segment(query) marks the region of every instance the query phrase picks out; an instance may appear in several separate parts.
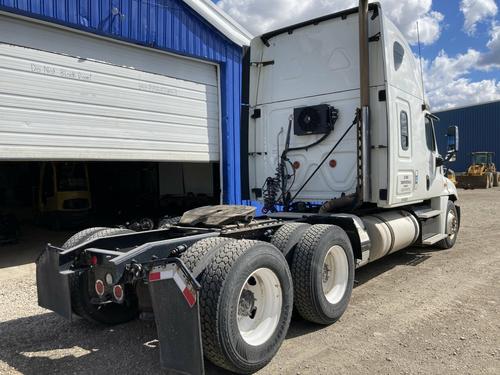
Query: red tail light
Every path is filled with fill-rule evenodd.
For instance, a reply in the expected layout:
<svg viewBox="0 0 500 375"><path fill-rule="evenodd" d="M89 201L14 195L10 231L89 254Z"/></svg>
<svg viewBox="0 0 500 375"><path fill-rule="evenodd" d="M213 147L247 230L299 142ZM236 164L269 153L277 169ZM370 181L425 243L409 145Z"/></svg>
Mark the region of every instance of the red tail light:
<svg viewBox="0 0 500 375"><path fill-rule="evenodd" d="M97 265L98 261L98 260L97 256L93 255L94 256L91 256L90 260L90 264L93 266Z"/></svg>
<svg viewBox="0 0 500 375"><path fill-rule="evenodd" d="M116 301L121 302L124 298L124 291L122 286L120 285L115 285L113 288L113 295Z"/></svg>
<svg viewBox="0 0 500 375"><path fill-rule="evenodd" d="M105 287L103 281L99 280L96 280L95 285L95 290L99 297L103 296L105 291Z"/></svg>

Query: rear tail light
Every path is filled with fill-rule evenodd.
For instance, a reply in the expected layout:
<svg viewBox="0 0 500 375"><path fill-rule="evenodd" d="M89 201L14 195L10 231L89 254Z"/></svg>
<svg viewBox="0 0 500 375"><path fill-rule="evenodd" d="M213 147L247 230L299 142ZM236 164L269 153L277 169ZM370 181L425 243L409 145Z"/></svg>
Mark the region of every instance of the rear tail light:
<svg viewBox="0 0 500 375"><path fill-rule="evenodd" d="M94 256L91 256L90 260L90 264L93 266L97 265L98 261L98 260L97 256L93 255Z"/></svg>
<svg viewBox="0 0 500 375"><path fill-rule="evenodd" d="M103 296L105 291L105 287L103 281L99 280L98 279L95 283L95 290L98 296L101 297Z"/></svg>
<svg viewBox="0 0 500 375"><path fill-rule="evenodd" d="M122 286L120 285L115 285L113 288L113 295L116 301L120 302L123 301L124 297L124 291Z"/></svg>

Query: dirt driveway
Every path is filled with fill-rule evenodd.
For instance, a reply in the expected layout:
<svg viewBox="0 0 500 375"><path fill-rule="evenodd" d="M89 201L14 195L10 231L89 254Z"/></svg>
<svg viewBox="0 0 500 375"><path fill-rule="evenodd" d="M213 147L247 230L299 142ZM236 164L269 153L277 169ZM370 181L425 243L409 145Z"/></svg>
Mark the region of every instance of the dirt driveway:
<svg viewBox="0 0 500 375"><path fill-rule="evenodd" d="M287 338L276 359L260 374L500 374L500 189L487 191L461 191L463 223L459 240L454 250L440 251L432 249L412 249L398 253L358 271L356 277L357 283L349 309L339 322L329 327L320 327L298 320L293 322ZM113 328L95 328L80 320L72 324L37 306L33 263L22 266L0 269L0 374L160 374L155 328L152 324L139 321ZM208 374L219 373L214 367L208 366Z"/></svg>

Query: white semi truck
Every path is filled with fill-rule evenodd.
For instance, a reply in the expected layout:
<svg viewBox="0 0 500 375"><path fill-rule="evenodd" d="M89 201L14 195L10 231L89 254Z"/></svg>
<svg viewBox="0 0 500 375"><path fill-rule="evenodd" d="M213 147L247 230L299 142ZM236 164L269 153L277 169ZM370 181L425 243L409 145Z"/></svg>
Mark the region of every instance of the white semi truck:
<svg viewBox="0 0 500 375"><path fill-rule="evenodd" d="M249 179L252 198L262 204L264 215L257 217L255 207L227 206L205 207L186 212L180 221L158 230L137 233L122 229L91 228L75 235L60 248L48 245L37 261L38 304L71 320L76 316L102 324L120 324L139 317L154 317L160 341L161 362L164 367L181 373L200 374L204 372L203 357L223 368L239 373L252 373L266 366L278 351L287 333L294 307L301 317L316 324L332 324L342 316L350 300L356 268L412 245L452 248L457 238L460 222L457 190L443 174L443 162L454 157L458 147L458 134L455 128L448 129L448 152L444 159L437 151L434 124L436 120L425 104L420 76L414 56L405 38L385 15L380 5L362 0L359 7L292 26L254 38L251 46L249 136Z"/></svg>

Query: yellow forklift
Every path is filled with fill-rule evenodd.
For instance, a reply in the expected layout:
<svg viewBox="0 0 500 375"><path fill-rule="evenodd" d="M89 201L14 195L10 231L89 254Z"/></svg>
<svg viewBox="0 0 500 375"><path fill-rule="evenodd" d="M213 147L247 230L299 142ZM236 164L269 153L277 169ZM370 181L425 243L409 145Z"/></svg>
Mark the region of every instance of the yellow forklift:
<svg viewBox="0 0 500 375"><path fill-rule="evenodd" d="M472 155L472 162L465 174L457 176L457 185L459 188L470 189L480 188L481 189L488 189L495 186L499 186L499 174L493 161L494 153L492 152L474 152Z"/></svg>
<svg viewBox="0 0 500 375"><path fill-rule="evenodd" d="M53 229L70 228L85 225L88 221L91 208L91 195L89 185L89 177L87 164L82 162L43 162L40 167L39 184L37 198L37 220L40 224L48 226Z"/></svg>

